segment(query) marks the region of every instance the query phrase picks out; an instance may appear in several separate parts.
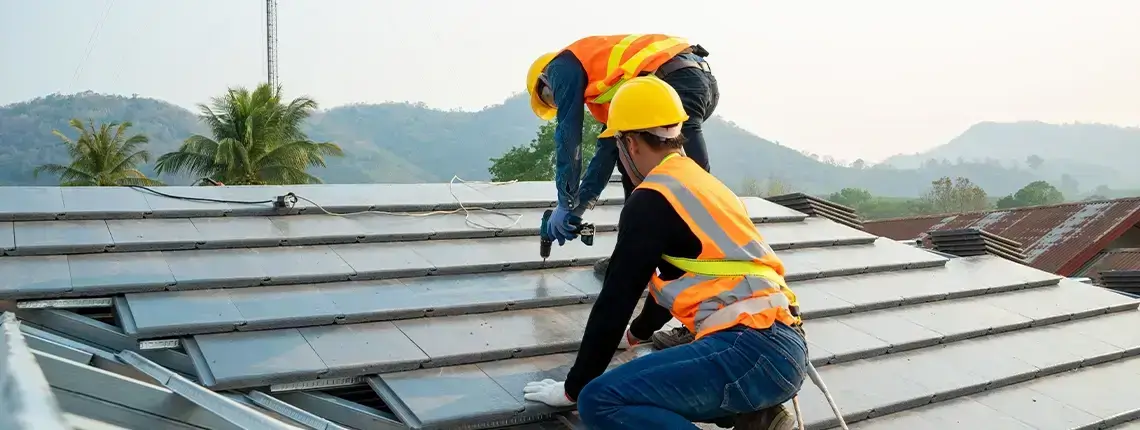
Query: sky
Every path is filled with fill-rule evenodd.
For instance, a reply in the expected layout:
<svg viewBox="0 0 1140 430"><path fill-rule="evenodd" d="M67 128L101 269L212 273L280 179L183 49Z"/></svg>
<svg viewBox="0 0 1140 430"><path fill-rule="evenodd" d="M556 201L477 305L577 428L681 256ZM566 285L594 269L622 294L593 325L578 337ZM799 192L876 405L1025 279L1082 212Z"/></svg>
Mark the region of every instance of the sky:
<svg viewBox="0 0 1140 430"><path fill-rule="evenodd" d="M525 70L537 56L591 34L666 33L684 37L709 49L709 60L722 92L717 114L758 135L793 148L846 160L877 161L896 153L912 153L943 144L978 122L1034 120L1057 123L1092 122L1140 126L1140 0L958 0L951 2L892 0L716 0L699 7L694 1L576 0L565 2L506 0L279 0L279 76L288 96L309 95L328 108L346 104L411 101L442 109L477 110L525 90ZM233 86L252 86L266 79L264 0L0 0L0 106L53 93L86 91L152 97L190 108Z"/></svg>

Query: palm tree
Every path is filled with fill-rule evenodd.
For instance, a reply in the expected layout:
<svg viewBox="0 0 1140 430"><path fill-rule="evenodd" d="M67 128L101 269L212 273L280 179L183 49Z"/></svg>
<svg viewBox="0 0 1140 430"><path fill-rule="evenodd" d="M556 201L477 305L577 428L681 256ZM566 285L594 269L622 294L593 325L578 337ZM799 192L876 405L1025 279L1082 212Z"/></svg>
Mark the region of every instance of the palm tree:
<svg viewBox="0 0 1140 430"><path fill-rule="evenodd" d="M128 138L126 132L133 125L129 122L101 124L97 129L91 120L86 127L79 119L71 119L68 124L80 134L74 141L58 130L53 130L53 134L61 139L71 159L69 165L47 164L38 167L32 172L36 178L42 172L58 175L62 186L131 186L162 185L161 182L149 178L137 169L138 165L149 161L151 155L141 147L149 143L149 139L143 134L136 134Z"/></svg>
<svg viewBox="0 0 1140 430"><path fill-rule="evenodd" d="M199 104L200 120L208 126L213 137L194 135L186 139L177 151L159 156L155 170L160 173L189 174L213 179L229 185L246 185L320 183L320 179L306 172L309 166L325 167L324 156L343 156L341 148L334 143L310 141L301 129L302 124L317 107L317 102L303 96L283 105L281 98L281 89L262 84L251 92L242 87L229 89L224 96L213 98L211 105Z"/></svg>

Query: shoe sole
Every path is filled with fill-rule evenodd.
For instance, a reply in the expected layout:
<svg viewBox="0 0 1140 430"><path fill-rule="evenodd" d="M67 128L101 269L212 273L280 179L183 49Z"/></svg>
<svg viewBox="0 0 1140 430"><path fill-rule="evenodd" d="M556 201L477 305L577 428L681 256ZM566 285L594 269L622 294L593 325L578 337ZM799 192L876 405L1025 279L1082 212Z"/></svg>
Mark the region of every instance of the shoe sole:
<svg viewBox="0 0 1140 430"><path fill-rule="evenodd" d="M781 411L776 414L766 426L764 424L766 420L762 413L765 411L760 411L749 414L737 416L734 422L734 429L739 430L795 430L795 420L787 410L781 407Z"/></svg>

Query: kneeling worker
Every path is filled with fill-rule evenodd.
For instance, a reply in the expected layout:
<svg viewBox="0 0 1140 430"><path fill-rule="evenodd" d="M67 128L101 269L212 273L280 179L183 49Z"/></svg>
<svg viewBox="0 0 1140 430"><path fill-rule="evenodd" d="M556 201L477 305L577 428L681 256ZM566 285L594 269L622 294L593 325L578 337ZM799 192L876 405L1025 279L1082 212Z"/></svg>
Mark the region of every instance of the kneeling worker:
<svg viewBox="0 0 1140 430"><path fill-rule="evenodd" d="M655 76L633 78L618 90L610 105L607 135L617 136L620 161L637 186L627 199L619 221L618 238L601 291L591 311L575 363L564 382L547 379L527 384L525 398L555 406L577 405L582 421L590 429L694 429L694 422L734 423L737 429L791 429L794 421L783 405L797 393L804 379L808 360L805 340L795 329L800 323L796 298L783 279L784 266L762 239L739 199L730 189L681 152L684 142L679 129L687 117L675 90ZM649 354L605 372L616 350L640 343L674 316L695 334L695 341ZM626 327L647 284L650 294L641 314Z"/></svg>

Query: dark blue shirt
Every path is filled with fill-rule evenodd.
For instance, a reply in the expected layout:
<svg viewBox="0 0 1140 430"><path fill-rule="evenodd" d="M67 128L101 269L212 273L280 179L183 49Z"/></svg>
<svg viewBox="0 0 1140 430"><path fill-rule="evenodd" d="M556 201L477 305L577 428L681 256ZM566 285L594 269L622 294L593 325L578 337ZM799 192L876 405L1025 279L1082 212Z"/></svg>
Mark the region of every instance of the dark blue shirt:
<svg viewBox="0 0 1140 430"><path fill-rule="evenodd" d="M557 124L554 135L555 149L555 180L559 204L569 208L579 215L599 196L606 186L617 162L617 149L613 139L598 139L595 156L588 165L584 179L581 173L581 155L582 131L585 112L585 93L588 83L588 76L580 61L569 51L563 51L550 62L546 69L547 78L553 92L555 103L558 107L556 116Z"/></svg>

